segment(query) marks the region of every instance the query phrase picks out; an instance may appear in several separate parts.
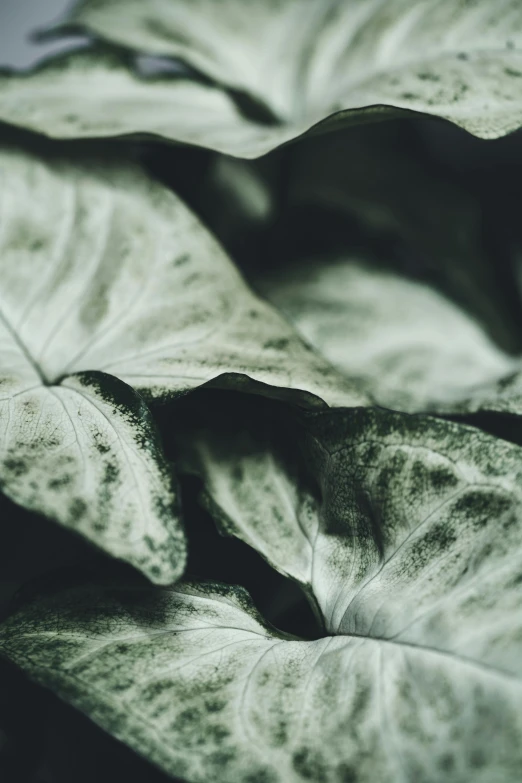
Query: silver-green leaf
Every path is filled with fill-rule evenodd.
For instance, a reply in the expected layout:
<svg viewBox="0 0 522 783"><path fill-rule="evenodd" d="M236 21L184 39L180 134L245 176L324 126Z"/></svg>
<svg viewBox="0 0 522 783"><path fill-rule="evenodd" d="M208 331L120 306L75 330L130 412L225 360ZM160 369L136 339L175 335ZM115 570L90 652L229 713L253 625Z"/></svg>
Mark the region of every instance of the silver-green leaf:
<svg viewBox="0 0 522 783"><path fill-rule="evenodd" d="M32 677L90 716L94 721L168 773L194 783L301 783L312 780L328 783L400 783L477 782L516 783L522 762L521 655L508 655L520 646L520 613L512 612L509 626L493 621L495 598L475 602L462 622L461 633L479 637L470 655L460 651L451 636L413 645L404 640L344 635L309 642L289 639L262 623L244 591L226 586L189 584L161 590L127 589L111 586L63 591L28 605L7 621L0 632L0 651Z"/></svg>
<svg viewBox="0 0 522 783"><path fill-rule="evenodd" d="M127 562L139 569L154 582L168 584L181 576L185 565L186 549L170 467L165 461L152 417L140 396L123 382L106 374L96 372L71 375L59 385L44 385L30 366L25 373L18 362L18 347L10 346L4 339L3 319L0 317L0 343L3 366L0 375L0 489L10 498L24 507L39 512L81 535L111 555Z"/></svg>
<svg viewBox="0 0 522 783"><path fill-rule="evenodd" d="M288 396L289 389L302 404L363 404L367 397L310 349L275 310L252 294L227 255L178 197L147 177L139 168L118 159L49 160L7 149L1 159L4 225L0 255L3 283L0 296L4 315L27 354L31 356L46 383L57 384L65 375L97 369L116 376L151 399L174 397L207 382L225 386L253 383L275 386L263 390L268 394Z"/></svg>
<svg viewBox="0 0 522 783"><path fill-rule="evenodd" d="M522 410L520 360L509 356L493 344L476 321L431 287L375 265L347 258L335 260L317 259L257 281L259 289L291 320L307 341L347 377L358 378L367 391L380 405L406 411L436 411L450 414L486 410L520 414Z"/></svg>
<svg viewBox="0 0 522 783"><path fill-rule="evenodd" d="M0 120L58 139L102 138L119 136L156 137L207 148L248 158L255 157L292 137L287 130L261 126L246 119L229 96L219 88L186 78L144 77L121 53L96 48L64 54L38 66L33 72L20 73L0 72Z"/></svg>
<svg viewBox="0 0 522 783"><path fill-rule="evenodd" d="M107 551L136 565L155 581L168 584L180 575L185 559L185 546L172 486L150 415L137 391L152 399L180 395L206 382L279 396L305 406L362 403L368 398L305 345L289 325L274 310L251 293L223 251L179 199L124 160L86 157L81 160L60 157L51 150L40 156L6 146L0 153L1 192L0 289L0 480L3 491L15 501L80 532Z"/></svg>
<svg viewBox="0 0 522 783"><path fill-rule="evenodd" d="M377 409L339 409L309 416L303 434L292 439L299 449L282 449L281 425L269 419L221 433L203 429L186 440L180 467L203 478L206 503L225 531L252 545L280 571L300 582L321 612L327 631L403 639L409 643L421 643L427 635L436 647L439 637L455 639L461 653L471 654L488 628L487 611L491 610L491 625L508 634L513 612L520 606L522 562L522 515L521 510L522 450L473 428L424 416L410 416ZM480 627L468 640L468 612L484 611ZM302 453L313 480L308 479L298 452Z"/></svg>
<svg viewBox="0 0 522 783"><path fill-rule="evenodd" d="M242 540L262 554L276 569L299 583L305 590L317 611L313 591L314 543L319 531L319 510L317 500L312 489L304 479L294 448L300 450L295 434L274 418L270 410L260 410L254 419L251 411L236 410L232 419L217 407L214 425L194 425L189 421L186 431L176 433L179 472L198 476L204 482L199 499L210 513L223 535L232 535ZM286 449L281 446L285 440L290 446Z"/></svg>
<svg viewBox="0 0 522 783"><path fill-rule="evenodd" d="M447 119L483 138L496 138L517 129L522 123L521 77L522 73L522 9L514 0L501 0L493 5L487 0L423 0L413 5L409 0L356 0L346 4L333 0L311 0L304 5L298 0L259 0L247 4L238 0L224 2L159 0L149 5L136 0L83 0L70 14L70 24L85 29L110 42L136 51L182 59L224 88L248 95L267 109L280 126L267 125L256 139L247 125L237 121L219 150L235 155L257 156L325 121L327 125L358 122L399 112L419 112ZM142 121L142 131L158 132L154 112ZM215 134L209 126L207 146L215 146ZM226 112L222 125L230 120ZM165 134L176 139L175 131Z"/></svg>

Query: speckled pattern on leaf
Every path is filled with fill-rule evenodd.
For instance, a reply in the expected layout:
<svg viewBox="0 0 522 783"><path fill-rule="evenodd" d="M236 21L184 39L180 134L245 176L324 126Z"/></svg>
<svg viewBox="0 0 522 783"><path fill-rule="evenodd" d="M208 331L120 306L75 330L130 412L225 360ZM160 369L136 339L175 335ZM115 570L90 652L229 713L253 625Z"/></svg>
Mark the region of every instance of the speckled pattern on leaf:
<svg viewBox="0 0 522 783"><path fill-rule="evenodd" d="M209 504L224 530L256 547L279 570L302 584L322 616L327 638L311 642L281 639L277 633L258 628L264 639L245 634L245 618L212 621L221 628L208 633L208 606L195 599L189 626L184 607L164 623L174 634L169 652L143 634L143 648L121 651L136 667L132 685L122 686L123 702L105 700L102 707L69 677L88 642L91 664L104 685L112 680L119 698L119 675L112 656L117 641L106 635L102 656L91 640L92 616L68 614L78 597L58 596L51 616L73 632L79 646L61 659L59 635L56 649L46 635L48 622L41 620L41 606L29 611L30 639L21 631L4 647L8 655L39 681L48 684L107 728L168 771L198 781L249 781L250 768L260 769L258 780L291 781L313 780L400 783L466 783L470 781L516 783L522 759L521 661L522 619L522 448L453 422L374 409L341 409L305 414L294 440L293 460L278 449L278 426L271 434L268 420L252 422L250 432L193 433L183 445L183 456L202 477ZM151 726L130 716L131 704L143 704L144 694ZM221 740L216 748L217 719L210 703L217 696L222 702ZM302 453L320 491L309 489L297 454ZM56 652L59 675L53 675L46 658ZM111 611L115 622L127 614L119 605ZM157 664L143 664L144 648ZM24 612L9 627L25 623ZM191 634L180 633L180 622Z"/></svg>
<svg viewBox="0 0 522 783"><path fill-rule="evenodd" d="M138 166L116 160L48 161L7 149L1 159L4 224L1 252L3 283L1 296L5 315L50 384L67 374L98 369L122 379L149 399L175 397L211 380L217 386L221 375L242 374L259 383L279 387L285 399L289 388L303 405L340 404L363 404L369 399L310 349L274 309L253 295L224 251L177 196L147 177ZM30 197L33 207L29 215L24 207ZM235 382L225 378L223 385Z"/></svg>
<svg viewBox="0 0 522 783"><path fill-rule="evenodd" d="M410 416L377 409L336 410L308 415L306 426L294 433L295 452L282 451L279 425L269 419L223 434L207 430L191 432L184 439L180 469L200 475L204 483L204 500L226 533L237 536L259 551L277 570L301 583L320 611L328 632L401 637L419 644L429 636L462 634L462 645L467 641L466 610L476 611L490 600L493 626L502 626L502 601L506 601L505 628L522 596L516 585L522 569L522 551L518 543L522 535L522 450L473 428L424 416ZM491 632L485 614L479 626L484 633ZM471 653L479 643L476 634L470 646ZM402 622L408 622L408 632L401 631ZM309 471L315 483L306 478Z"/></svg>
<svg viewBox="0 0 522 783"><path fill-rule="evenodd" d="M0 480L3 491L16 502L53 518L79 532L109 552L140 567L154 582L169 583L181 574L186 550L173 489L149 412L140 396L126 384L149 398L176 396L207 382L281 397L311 407L332 403L361 404L368 398L305 345L282 317L251 293L218 244L179 200L132 165L117 160L61 159L50 152L47 158L6 147L0 153L0 204L2 232L0 238L0 348L3 357L0 375Z"/></svg>
<svg viewBox="0 0 522 783"><path fill-rule="evenodd" d="M353 783L470 783L515 783L522 762L521 655L509 655L520 644L520 613L510 612L510 623L503 623L504 613L494 622L496 607L486 593L471 602L462 622L460 638L434 634L420 645L400 639L339 635L308 642L288 638L265 626L242 590L222 585L190 584L157 591L104 587L67 590L32 603L8 620L0 632L0 651L37 682L48 687L168 773L196 783L302 783L309 781ZM462 637L478 637L471 653L462 647ZM509 590L512 599L520 585Z"/></svg>
<svg viewBox="0 0 522 783"><path fill-rule="evenodd" d="M7 361L0 373L0 390L5 396L0 397L0 490L20 505L43 514L88 539L106 552L138 568L154 582L168 584L181 576L185 564L186 548L171 471L164 458L155 425L145 403L135 391L117 379L100 372L81 373L67 377L59 386L46 386L28 365L24 368L13 361L14 352L4 339L3 323L0 315L0 351Z"/></svg>
<svg viewBox="0 0 522 783"><path fill-rule="evenodd" d="M245 94L263 108L264 122L246 120L226 93L199 83L162 80L149 83L136 77L128 63L74 54L28 78L5 76L0 82L0 117L54 136L110 136L139 131L208 147L236 156L257 157L325 122L325 126L357 123L403 112L419 112L446 119L483 138L495 138L516 130L522 123L522 8L517 0L417 0L352 0L348 4L334 0L229 0L219 3L214 0L83 0L70 14L70 24L85 29L120 48L181 59L232 94Z"/></svg>

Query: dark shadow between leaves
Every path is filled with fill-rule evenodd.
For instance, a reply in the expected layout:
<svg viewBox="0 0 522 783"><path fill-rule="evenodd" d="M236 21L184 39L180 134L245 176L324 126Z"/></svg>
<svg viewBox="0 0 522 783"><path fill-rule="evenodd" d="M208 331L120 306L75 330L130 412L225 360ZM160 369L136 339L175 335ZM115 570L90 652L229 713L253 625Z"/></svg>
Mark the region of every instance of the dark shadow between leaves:
<svg viewBox="0 0 522 783"><path fill-rule="evenodd" d="M252 548L238 539L221 535L209 513L197 502L201 487L201 481L193 477L185 477L182 482L182 494L189 545L189 554L186 578L195 580L206 579L245 587L252 597L254 603L264 618L279 630L309 640L320 638L324 635L302 590L296 583L278 573Z"/></svg>
<svg viewBox="0 0 522 783"><path fill-rule="evenodd" d="M522 417L506 413L488 411L484 411L479 413L457 416L449 416L439 417L453 422L477 428L490 435L522 447Z"/></svg>

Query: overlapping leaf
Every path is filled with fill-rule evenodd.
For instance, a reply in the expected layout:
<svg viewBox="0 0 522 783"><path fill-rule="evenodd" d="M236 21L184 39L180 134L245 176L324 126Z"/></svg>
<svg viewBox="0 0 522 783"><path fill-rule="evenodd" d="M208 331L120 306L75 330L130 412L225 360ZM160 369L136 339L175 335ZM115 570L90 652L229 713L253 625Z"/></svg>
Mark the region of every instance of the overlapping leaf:
<svg viewBox="0 0 522 783"><path fill-rule="evenodd" d="M244 117L231 98L219 88L184 78L144 77L130 59L118 52L96 49L65 54L42 65L33 72L21 74L4 73L0 75L0 120L57 138L88 138L122 136L155 136L225 152L234 151L238 156L253 157L269 143L282 143L288 139L288 133L257 125ZM280 141L272 142L274 131Z"/></svg>
<svg viewBox="0 0 522 783"><path fill-rule="evenodd" d="M332 261L317 260L286 273L275 274L259 283L261 289L273 303L285 313L309 342L347 376L360 378L371 395L382 405L400 410L463 413L484 410L518 414L522 411L520 361L505 354L490 341L476 321L427 285L412 281L398 274L352 260Z"/></svg>
<svg viewBox="0 0 522 783"><path fill-rule="evenodd" d="M0 328L3 365L0 375L0 434L0 488L13 500L30 509L44 514L87 538L113 556L123 559L141 570L154 582L169 583L179 577L184 569L186 550L170 469L165 461L153 420L141 397L124 383L103 373L81 373L69 376L59 386L44 385L32 366L17 364L18 352L4 340L5 332Z"/></svg>
<svg viewBox="0 0 522 783"><path fill-rule="evenodd" d="M104 38L133 49L182 59L215 81L258 98L284 121L294 122L298 131L334 112L379 105L386 105L444 116L481 136L496 136L518 127L522 118L519 86L522 39L522 13L517 3L505 0L492 6L487 0L475 2L422 0L413 6L408 0L357 0L348 4L330 0L313 0L304 6L299 0L257 0L248 4L235 0L217 4L211 0L158 0L146 5L137 0L81 0L70 16L72 21Z"/></svg>
<svg viewBox="0 0 522 783"><path fill-rule="evenodd" d="M375 411L339 411L313 414L302 443L323 494L319 513L303 516L293 498L277 507L287 526L306 542L303 560L308 559L307 578L322 611L330 637L310 642L290 639L264 626L243 593L228 587L188 585L154 593L113 587L76 589L52 595L19 611L3 628L0 649L30 675L90 715L99 724L170 773L193 781L346 781L395 783L405 781L462 783L469 780L515 783L522 761L521 658L522 533L520 509L521 449L464 427L441 421ZM229 475L222 458L211 467L222 488L228 483L241 508L241 521L225 502L232 524L248 526L262 504L267 509L263 538L280 537L274 550L282 571L298 565L293 548L280 536L263 483ZM243 456L241 468L250 472L253 460ZM235 448L225 441L221 452Z"/></svg>
<svg viewBox="0 0 522 783"><path fill-rule="evenodd" d="M421 416L408 416L375 409L339 410L312 419L301 439L270 415L258 421L227 421L226 429L193 429L181 442L180 467L203 478L203 499L224 533L237 536L262 553L278 570L299 582L321 611L328 631L366 633L363 627L343 626L346 609L368 579L386 595L390 592L385 580L393 573L400 582L402 570L409 575L404 588L411 591L411 600L420 601L418 578L424 579L423 564L429 567L430 589L452 601L451 585L458 582L462 558L459 547L490 547L505 510L508 518L517 514L520 449L460 425ZM438 577L434 569L439 556L445 572ZM372 599L363 591L362 603ZM289 449L284 443L292 442L297 448ZM385 562L393 557L393 569ZM433 551L425 542L432 540ZM412 616L410 606L405 615Z"/></svg>
<svg viewBox="0 0 522 783"><path fill-rule="evenodd" d="M265 625L241 589L193 583L162 591L104 586L60 591L22 607L0 630L0 652L168 773L201 783L275 783L279 781L468 783L516 783L522 763L521 655L522 537L520 448L451 422L358 407L325 412L322 402L363 407L370 401L414 411L521 410L519 364L497 350L473 321L424 286L352 263L312 265L296 278L265 281L266 291L341 374L304 344L278 314L251 294L218 245L178 200L123 161L44 159L7 149L1 153L0 322L0 487L17 502L55 518L163 584L180 576L186 550L170 476L143 396L148 400L173 398L203 384L252 391L321 410L303 417L289 432L261 414L243 430L217 426L185 436L180 467L202 478L205 502L223 530L244 540L305 589L329 636L313 642L291 638ZM0 118L59 137L154 134L248 157L264 153L334 114L336 122L380 116L382 105L442 116L483 137L503 135L522 123L521 11L517 3L453 2L313 2L247 3L84 1L73 18L118 45L184 59L220 86L185 80L143 79L121 52L72 54L27 77L0 79ZM245 119L245 95L266 120Z"/></svg>
<svg viewBox="0 0 522 783"><path fill-rule="evenodd" d="M0 479L3 491L18 503L48 515L82 533L108 551L139 566L156 581L169 582L179 575L184 559L184 546L170 481L150 416L141 398L128 385L152 398L178 395L208 381L227 386L251 384L266 394L288 396L305 405L323 404L313 393L333 402L366 399L301 342L282 318L251 294L221 249L179 200L126 162L86 158L84 162L37 156L6 147L1 153L0 322L1 374L0 425L2 434Z"/></svg>
<svg viewBox="0 0 522 783"><path fill-rule="evenodd" d="M409 0L377 0L340 3L336 0L310 0L305 7L297 0L244 2L229 0L225 3L161 0L145 4L138 0L84 1L71 13L70 23L119 46L136 51L182 59L233 95L195 82L167 81L144 83L119 56L71 55L41 70L31 78L4 77L0 83L0 118L58 137L109 136L140 132L200 145L238 156L257 157L319 125L348 124L409 112L421 112L450 120L480 137L493 138L509 133L522 125L521 83L522 79L522 10L513 0L466 2L423 0L413 6ZM246 95L254 120L246 120L236 106L243 106Z"/></svg>
<svg viewBox="0 0 522 783"><path fill-rule="evenodd" d="M467 188L439 164L421 144L409 125L396 122L356 128L306 140L294 153L287 197L291 205L326 208L340 219L348 217L347 235L354 218L366 235L390 249L391 262L394 254L416 275L427 275L447 293L479 319L494 338L510 351L521 347L517 337L516 305L505 295L509 286L504 269L499 269L498 259L489 257L485 244L485 217L479 196L469 183Z"/></svg>
<svg viewBox="0 0 522 783"><path fill-rule="evenodd" d="M175 396L226 373L244 373L257 382L305 392L318 395L330 403L361 402L365 399L299 340L291 328L274 310L251 294L226 254L175 195L148 179L140 170L123 163L103 161L46 166L30 157L7 153L4 166L5 194L9 178L10 198L4 198L5 222L2 257L6 271L2 295L7 310L24 317L18 334L50 383L77 371L96 369L113 374L151 398ZM35 209L28 215L22 206L31 197ZM46 269L42 276L35 273L37 267ZM49 314L41 327L43 314Z"/></svg>

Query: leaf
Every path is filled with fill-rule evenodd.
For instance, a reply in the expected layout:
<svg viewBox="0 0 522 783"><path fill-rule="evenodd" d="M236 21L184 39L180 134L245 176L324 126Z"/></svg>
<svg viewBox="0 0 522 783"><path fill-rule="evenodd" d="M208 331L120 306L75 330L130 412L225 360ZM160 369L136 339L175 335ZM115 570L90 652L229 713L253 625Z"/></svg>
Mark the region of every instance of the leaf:
<svg viewBox="0 0 522 783"><path fill-rule="evenodd" d="M519 744L515 734L522 721L521 703L508 705L497 692L484 693L482 676L513 674L512 692L520 688L522 570L521 449L470 428L440 420L369 409L339 410L309 415L293 454L280 446L288 442L288 434L281 435L280 422L251 423L250 430L218 437L215 431L192 436L195 463L204 482L208 507L217 515L223 530L250 543L282 572L300 581L321 611L326 632L349 643L339 679L330 646L324 666L324 699L302 698L294 711L300 715L311 702L318 722L314 736L321 736L327 768L312 779L338 780L332 737L344 728L344 749L349 746L353 722L346 721L342 706L350 701L343 690L360 675L359 656L376 698L370 709L380 727L380 751L368 750L376 767L366 767L360 757L342 759L357 771L356 780L430 780L465 781L472 778L514 781ZM499 730L503 761L495 769L491 743L480 753L466 733L484 720L489 726L492 708L510 716ZM304 479L296 454L303 452L320 492ZM371 727L364 721L354 746L364 755ZM439 669L431 656L443 653L445 669ZM468 664L479 679L466 686ZM374 668L371 645L377 645L380 663ZM322 732L323 722L335 713L335 724ZM384 773L378 763L379 753L388 754ZM470 694L481 694L480 705Z"/></svg>
<svg viewBox="0 0 522 783"><path fill-rule="evenodd" d="M522 347L518 338L519 306L505 293L515 286L514 276L506 284L506 274L498 257L493 262L485 247L483 209L478 195L470 185L466 187L440 169L440 162L434 161L405 123L397 122L355 128L343 133L333 133L304 141L294 152L288 198L292 206L326 209L338 216L340 228L343 219L355 217L367 236L381 242L390 256L398 256L395 264L405 266L415 275L427 277L475 316L498 343L512 353ZM346 235L350 230L350 223L345 229Z"/></svg>
<svg viewBox="0 0 522 783"><path fill-rule="evenodd" d="M214 86L180 77L143 76L129 58L106 48L97 47L84 51L67 53L39 65L34 71L21 74L7 71L0 72L0 120L55 138L66 139L124 136L154 136L246 157L255 157L291 137L287 131L259 126L245 119L228 94Z"/></svg>
<svg viewBox="0 0 522 783"><path fill-rule="evenodd" d="M69 376L58 386L45 386L31 367L16 366L18 357L8 365L9 359L19 348L4 341L5 333L0 322L0 340L5 358L3 370L0 374L0 391L7 395L0 398L0 487L5 494L20 505L43 514L85 537L108 553L137 567L154 582L166 584L178 579L184 569L186 554L185 538L179 517L170 469L165 461L152 417L139 395L122 382L103 373L83 373Z"/></svg>
<svg viewBox="0 0 522 783"><path fill-rule="evenodd" d="M1 652L39 683L47 686L169 774L189 781L297 783L307 780L397 783L408 780L461 782L471 780L515 782L522 760L520 740L522 736L520 655L509 658L505 650L519 648L520 612L514 614L495 654L478 644L470 657L453 648L454 640L439 638L437 646L409 644L403 641L346 635L309 642L292 640L264 625L243 590L227 586L189 584L161 590L91 587L62 591L27 606L5 622L0 639ZM463 619L462 632L476 633L478 623L493 616L485 603ZM502 634L494 623L479 630L480 641L495 643Z"/></svg>
<svg viewBox="0 0 522 783"><path fill-rule="evenodd" d="M474 320L432 288L394 273L350 259L335 261L317 260L258 281L258 287L295 325L307 341L348 377L357 378L380 405L406 411L437 411L451 414L485 410L494 410L522 414L522 397L519 377L520 361L505 354L492 343Z"/></svg>
<svg viewBox="0 0 522 783"><path fill-rule="evenodd" d="M219 245L176 196L146 177L141 170L121 161L95 160L45 163L32 157L7 152L3 162L4 192L17 193L15 198L4 197L5 228L2 252L5 284L2 296L6 318L15 323L24 318L19 337L38 362L46 381L55 382L67 374L95 369L115 375L151 399L173 397L209 381L225 385L240 383L242 379L219 378L228 372L245 375L259 383L282 387L282 395L293 389L309 405L322 404L309 395L316 395L333 404L343 399L358 405L366 399L298 338L289 325L269 306L253 295ZM39 210L28 216L22 205L30 198L40 204ZM38 264L46 266L45 276L34 275ZM74 255L68 252L74 242Z"/></svg>
<svg viewBox="0 0 522 783"><path fill-rule="evenodd" d="M310 420L307 430L311 467L321 486L324 524L329 542L330 557L335 555L334 539L343 533L354 556L336 568L337 595L324 583L314 591L325 615L327 626L339 632L373 634L414 644L422 639L438 646L438 637L450 638L461 654L473 656L479 649L490 664L502 657L506 663L512 653L508 641L504 649L502 639L512 632L502 626L520 601L518 541L521 535L520 493L521 449L468 427L430 418L361 410ZM480 612L481 629L473 625L475 612ZM333 565L325 548L320 558ZM350 573L343 579L350 559ZM355 602L349 608L342 601Z"/></svg>
<svg viewBox="0 0 522 783"><path fill-rule="evenodd" d="M170 481L150 415L140 397L126 383L152 399L176 396L207 382L281 397L302 405L324 405L317 392L333 403L344 400L359 404L367 399L310 350L275 311L252 295L219 246L175 196L148 179L140 170L124 161L87 157L80 162L51 154L42 157L6 147L0 154L2 234L0 238L0 333L1 371L0 430L3 434L0 475L3 492L20 504L39 511L80 532L106 550L135 564L156 581L167 583L179 576L186 554Z"/></svg>
<svg viewBox="0 0 522 783"><path fill-rule="evenodd" d="M209 148L238 157L256 158L306 133L419 112L448 120L482 138L497 138L518 129L522 123L521 79L522 69L522 10L510 0L466 2L424 0L413 7L408 0L338 2L334 0L310 0L305 13L299 0L245 4L237 0L224 3L160 0L151 5L134 0L83 0L57 30L89 31L112 45L112 52L77 52L57 59L28 76L6 74L0 80L0 119L58 138L149 134ZM161 71L158 79L141 79L130 59L121 55L122 49L183 60L209 79L212 84L169 78Z"/></svg>
<svg viewBox="0 0 522 783"><path fill-rule="evenodd" d="M208 0L176 2L160 0L151 5L135 0L82 0L70 14L68 27L84 29L120 47L183 60L218 84L261 103L288 131L287 139L294 138L330 117L330 124L351 123L399 111L420 112L446 119L483 138L496 138L521 127L522 113L519 84L522 72L522 9L511 0L502 0L493 7L489 1L422 0L413 7L409 0L339 2L318 0L308 3L305 13L299 0L269 1L246 5L238 0L216 4ZM281 127L268 132L258 150L248 153L259 155L281 143ZM238 155L245 154L231 137L227 152Z"/></svg>
<svg viewBox="0 0 522 783"><path fill-rule="evenodd" d="M264 625L241 590L217 585L186 585L155 592L111 586L66 590L24 607L3 626L0 650L15 663L170 774L196 781L373 781L448 780L515 781L522 758L521 663L522 533L520 448L455 423L381 410L339 410L309 414L298 442L321 489L322 501L311 501L304 516L295 498L303 496L301 483L285 501L283 490L273 503L270 482L259 479L259 467L266 455L267 421L255 423L249 453L237 450L236 436L223 437L219 458L206 465L220 484L206 485L231 522L271 545L273 559L285 573L300 567L294 540L300 525L309 541L310 584L331 636L310 642L288 638ZM290 487L296 476L277 455L271 472ZM260 509L265 509L264 528L253 526ZM234 459L242 474L228 470ZM495 743L486 742L495 725ZM277 445L277 426L271 442Z"/></svg>
<svg viewBox="0 0 522 783"><path fill-rule="evenodd" d="M297 455L302 450L294 429L287 424L288 411L276 411L258 405L255 413L250 406L241 406L238 400L230 411L216 403L212 417L204 415L209 404L204 399L196 403L196 411L179 415L184 421L176 426L177 468L179 472L198 476L203 483L199 499L214 519L221 533L239 538L263 555L275 568L302 585L317 612L313 591L309 589L312 581L312 543L317 532L318 518L318 503L314 488L307 480Z"/></svg>
<svg viewBox="0 0 522 783"><path fill-rule="evenodd" d="M226 533L235 535L253 546L281 572L299 581L318 606L328 632L397 638L417 645L427 640L436 647L440 637L452 639L471 655L488 629L487 611L492 611L491 624L508 629L510 612L516 606L513 589L520 600L520 584L516 582L522 568L520 490L522 449L463 425L423 416L410 416L377 409L338 410L308 415L300 433L293 432L293 452L283 446L291 439L276 418L246 425L223 423L223 432L211 430L192 431L185 441L181 469L199 474L203 480L206 503ZM484 612L477 632L469 642L466 637L469 612ZM297 454L301 452L312 478L308 477Z"/></svg>

